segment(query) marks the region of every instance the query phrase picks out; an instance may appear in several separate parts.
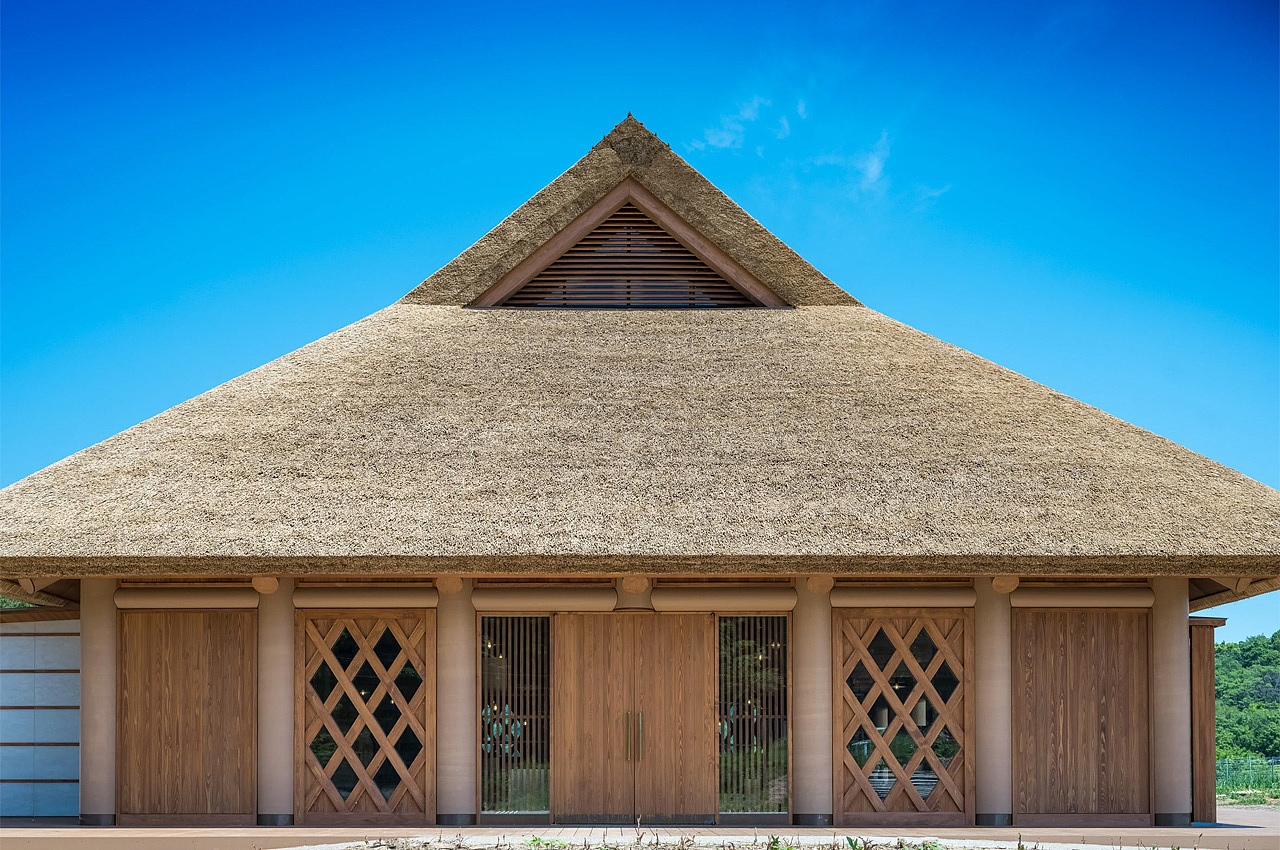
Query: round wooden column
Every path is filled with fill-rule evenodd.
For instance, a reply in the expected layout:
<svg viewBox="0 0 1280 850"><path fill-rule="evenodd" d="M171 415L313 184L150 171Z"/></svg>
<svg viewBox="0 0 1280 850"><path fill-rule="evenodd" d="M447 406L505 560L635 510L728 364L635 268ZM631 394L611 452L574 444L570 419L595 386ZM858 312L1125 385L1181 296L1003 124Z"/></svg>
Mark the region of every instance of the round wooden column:
<svg viewBox="0 0 1280 850"><path fill-rule="evenodd" d="M974 745L976 798L976 824L980 826L1008 826L1012 824L1012 647L1011 643L1012 613L1010 593L995 590L992 578L977 578L974 583L976 592L974 673L975 723Z"/></svg>
<svg viewBox="0 0 1280 850"><path fill-rule="evenodd" d="M258 780L257 821L259 825L284 826L294 822L294 667L295 661L293 579L280 579L273 592L262 594L258 607L257 760Z"/></svg>
<svg viewBox="0 0 1280 850"><path fill-rule="evenodd" d="M113 598L118 582L114 579L81 579L80 615L81 645L80 771L79 780L81 823L85 825L112 825L115 820L117 665L117 609Z"/></svg>
<svg viewBox="0 0 1280 850"><path fill-rule="evenodd" d="M478 719L476 702L477 652L476 612L471 600L472 580L464 579L460 589L453 592L442 589L437 606L437 707L436 711L437 821L442 827L476 824L477 754Z"/></svg>
<svg viewBox="0 0 1280 850"><path fill-rule="evenodd" d="M816 576L814 581L798 580L796 588L797 597L792 616L792 681L795 692L792 702L794 821L798 826L828 826L832 824L833 808L833 686L831 581Z"/></svg>
<svg viewBox="0 0 1280 850"><path fill-rule="evenodd" d="M1155 826L1187 826L1191 821L1191 722L1189 628L1189 586L1187 578L1163 577L1151 579L1155 597L1152 609L1152 699L1153 707L1151 751L1155 809Z"/></svg>

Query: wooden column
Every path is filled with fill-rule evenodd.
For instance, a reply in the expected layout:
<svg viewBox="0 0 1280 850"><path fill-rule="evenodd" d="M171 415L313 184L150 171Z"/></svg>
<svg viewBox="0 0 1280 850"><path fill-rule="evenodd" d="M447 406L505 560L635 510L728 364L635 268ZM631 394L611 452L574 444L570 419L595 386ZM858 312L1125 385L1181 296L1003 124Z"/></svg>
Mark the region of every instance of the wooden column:
<svg viewBox="0 0 1280 850"><path fill-rule="evenodd" d="M1152 611L1152 772L1154 784L1154 821L1156 826L1185 826L1191 823L1191 719L1188 579L1174 577L1152 578L1155 599Z"/></svg>
<svg viewBox="0 0 1280 850"><path fill-rule="evenodd" d="M976 710L974 745L976 796L976 824L980 826L1008 826L1012 824L1013 803L1012 762L1012 684L1011 605L1009 592L997 592L990 578L976 578L974 685Z"/></svg>
<svg viewBox="0 0 1280 850"><path fill-rule="evenodd" d="M281 579L273 592L263 594L258 606L257 767L257 821L259 825L283 826L293 824L294 780L294 678L295 648L293 592L294 579Z"/></svg>
<svg viewBox="0 0 1280 850"><path fill-rule="evenodd" d="M832 824L833 803L832 780L833 693L831 581L822 577L797 581L796 601L792 616L792 742L793 810L796 826L828 826Z"/></svg>
<svg viewBox="0 0 1280 850"><path fill-rule="evenodd" d="M115 823L116 800L116 720L117 610L113 599L117 584L115 579L94 578L81 580L81 612L80 807L80 822L85 825L111 825Z"/></svg>
<svg viewBox="0 0 1280 850"><path fill-rule="evenodd" d="M478 715L477 710L477 637L476 612L471 599L473 580L464 579L460 590L440 593L437 611L437 707L436 711L437 807L437 822L443 826L474 825L476 821Z"/></svg>

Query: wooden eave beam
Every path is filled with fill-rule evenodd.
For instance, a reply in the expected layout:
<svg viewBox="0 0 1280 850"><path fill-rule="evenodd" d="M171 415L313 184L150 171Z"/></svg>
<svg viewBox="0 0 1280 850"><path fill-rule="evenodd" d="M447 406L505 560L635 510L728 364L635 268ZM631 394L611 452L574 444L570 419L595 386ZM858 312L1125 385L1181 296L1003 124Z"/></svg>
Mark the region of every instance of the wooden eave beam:
<svg viewBox="0 0 1280 850"><path fill-rule="evenodd" d="M18 583L13 581L0 579L0 595L19 601L41 606L65 608L77 608L78 604L75 601L40 590L28 591Z"/></svg>

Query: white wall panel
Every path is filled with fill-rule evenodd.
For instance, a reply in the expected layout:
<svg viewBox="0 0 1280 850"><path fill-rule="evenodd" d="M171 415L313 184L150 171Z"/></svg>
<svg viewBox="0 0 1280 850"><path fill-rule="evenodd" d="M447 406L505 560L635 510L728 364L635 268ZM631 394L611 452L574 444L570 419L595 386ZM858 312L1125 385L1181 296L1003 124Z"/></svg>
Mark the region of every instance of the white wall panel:
<svg viewBox="0 0 1280 850"><path fill-rule="evenodd" d="M22 746L33 743L78 743L80 735L80 674L76 672L21 672L45 670L80 670L79 620L51 620L47 621L0 623L0 670L16 672L0 672L0 706L76 706L72 708L0 708L0 754L0 803L0 816L15 817L76 816L79 812L79 787L76 781L47 781L79 779L79 746Z"/></svg>
<svg viewBox="0 0 1280 850"><path fill-rule="evenodd" d="M0 673L0 705L47 706L79 706L79 673Z"/></svg>
<svg viewBox="0 0 1280 850"><path fill-rule="evenodd" d="M31 669L35 667L36 640L54 640L58 638L40 638L30 635L6 635L0 636L0 669ZM77 637L70 640L78 640Z"/></svg>
<svg viewBox="0 0 1280 850"><path fill-rule="evenodd" d="M79 764L79 750L77 746L41 746L37 747L3 746L0 750L0 776L7 780L30 779L73 779L78 776Z"/></svg>
<svg viewBox="0 0 1280 850"><path fill-rule="evenodd" d="M78 634L80 630L79 620L46 620L48 621L24 622L16 622L0 623L0 635L24 634L73 633Z"/></svg>

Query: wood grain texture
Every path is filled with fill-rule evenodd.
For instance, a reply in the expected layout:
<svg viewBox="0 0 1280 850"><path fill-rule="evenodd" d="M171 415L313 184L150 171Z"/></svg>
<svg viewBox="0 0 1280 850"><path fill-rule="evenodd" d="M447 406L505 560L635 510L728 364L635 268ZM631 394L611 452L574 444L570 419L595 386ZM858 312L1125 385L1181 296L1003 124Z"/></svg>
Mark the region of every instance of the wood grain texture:
<svg viewBox="0 0 1280 850"><path fill-rule="evenodd" d="M297 636L295 751L295 820L302 825L427 825L435 820L435 611L428 609L343 611L301 610L296 612ZM311 743L326 732L335 747L322 763ZM324 694L311 681L325 666L337 682ZM334 650L346 634L354 641L352 658L344 663ZM355 745L363 738L375 741L376 751L364 764ZM380 641L393 640L397 649L389 664L376 651ZM344 703L354 709L355 716L345 731L335 713ZM412 668L420 677L420 683L406 695L409 685L398 677ZM396 746L416 738L421 747L403 759ZM355 781L344 797L340 777L350 767ZM376 683L364 682L364 691L355 679L363 670L372 675ZM396 708L392 712L382 705L385 697ZM385 788L376 780L382 770Z"/></svg>
<svg viewBox="0 0 1280 850"><path fill-rule="evenodd" d="M637 817L650 822L689 817L713 820L718 806L715 697L716 653L715 617L709 614L560 614L553 618L553 670L551 806L556 822L633 823Z"/></svg>
<svg viewBox="0 0 1280 850"><path fill-rule="evenodd" d="M140 816L148 822L181 821L183 815L217 816L220 822L253 824L256 813L256 620L254 611L169 611L120 611L118 655L118 700L117 813L123 823Z"/></svg>
<svg viewBox="0 0 1280 850"><path fill-rule="evenodd" d="M698 822L713 819L719 807L715 691L717 659L715 617L710 614L657 614L636 616L636 647L635 704L638 710L635 784L636 814L645 822L685 819Z"/></svg>
<svg viewBox="0 0 1280 850"><path fill-rule="evenodd" d="M1190 627L1192 755L1192 821L1197 822L1216 822L1216 731L1214 629L1212 624L1194 624Z"/></svg>
<svg viewBox="0 0 1280 850"><path fill-rule="evenodd" d="M632 823L635 802L634 753L637 712L634 702L634 665L637 616L621 614L561 614L553 616L551 802L553 817L560 822Z"/></svg>
<svg viewBox="0 0 1280 850"><path fill-rule="evenodd" d="M1144 609L1027 609L1013 610L1014 823L1044 823L1034 815L1150 815L1150 704L1149 613Z"/></svg>

